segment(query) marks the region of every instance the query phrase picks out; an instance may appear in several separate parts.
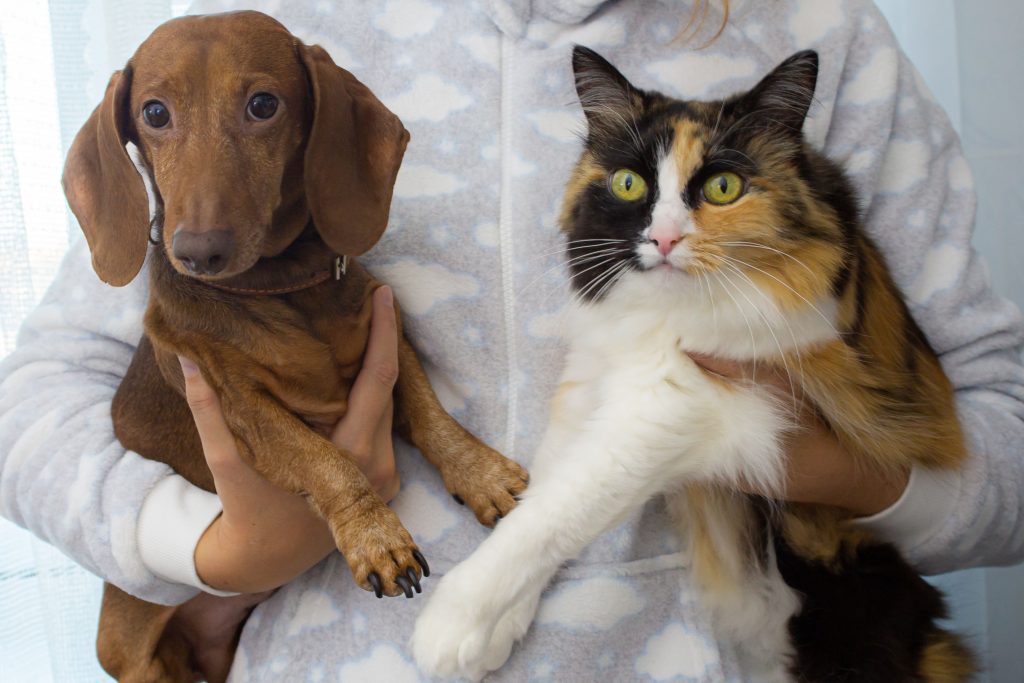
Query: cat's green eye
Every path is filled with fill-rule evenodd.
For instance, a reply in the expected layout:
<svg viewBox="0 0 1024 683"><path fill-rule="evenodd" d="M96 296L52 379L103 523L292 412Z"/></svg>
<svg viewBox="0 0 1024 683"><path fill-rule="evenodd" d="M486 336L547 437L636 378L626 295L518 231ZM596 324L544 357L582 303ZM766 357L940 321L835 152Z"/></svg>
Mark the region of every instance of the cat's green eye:
<svg viewBox="0 0 1024 683"><path fill-rule="evenodd" d="M634 171L627 169L619 169L613 173L609 181L609 189L614 196L624 201L633 202L641 200L647 194L647 187L646 183L642 177Z"/></svg>
<svg viewBox="0 0 1024 683"><path fill-rule="evenodd" d="M743 180L736 174L729 171L715 174L706 180L703 186L703 196L709 203L717 205L725 205L731 203L740 197L743 191Z"/></svg>

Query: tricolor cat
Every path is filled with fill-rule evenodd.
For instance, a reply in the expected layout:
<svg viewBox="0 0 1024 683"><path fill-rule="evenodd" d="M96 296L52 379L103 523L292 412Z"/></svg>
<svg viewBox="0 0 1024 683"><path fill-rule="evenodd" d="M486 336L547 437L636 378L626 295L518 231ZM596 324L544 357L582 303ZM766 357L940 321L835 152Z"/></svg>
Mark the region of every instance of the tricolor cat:
<svg viewBox="0 0 1024 683"><path fill-rule="evenodd" d="M577 90L589 125L583 154L568 184L561 216L575 297L567 322L568 356L545 439L533 462L532 483L523 500L476 552L442 579L417 624L412 643L417 662L428 674L478 677L501 666L531 624L542 592L560 565L656 494L668 496L701 599L712 615L718 637L733 643L747 681L950 682L967 680L974 669L969 651L935 622L945 614L941 596L910 569L895 550L847 524L849 513L823 506L785 504L736 493L739 482L783 496L786 462L781 440L795 425L794 401L760 384L725 381L701 370L686 352L750 362L782 373L859 465L891 473L906 467L956 468L966 456L950 383L900 297L881 256L860 225L852 189L840 169L805 144L801 131L817 81L818 55L802 51L784 62L750 91L719 102L681 101L638 89L598 54L577 46L573 56Z"/></svg>

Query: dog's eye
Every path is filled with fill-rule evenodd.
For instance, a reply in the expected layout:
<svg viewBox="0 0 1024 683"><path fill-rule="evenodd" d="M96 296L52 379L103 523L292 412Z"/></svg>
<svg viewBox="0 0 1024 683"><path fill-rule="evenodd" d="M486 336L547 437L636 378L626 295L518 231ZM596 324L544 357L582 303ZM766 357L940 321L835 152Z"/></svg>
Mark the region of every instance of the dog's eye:
<svg viewBox="0 0 1024 683"><path fill-rule="evenodd" d="M163 103L154 100L144 104L142 112L145 120L148 125L155 128L161 128L167 125L170 120L170 114Z"/></svg>
<svg viewBox="0 0 1024 683"><path fill-rule="evenodd" d="M278 105L278 101L276 97L268 93L256 93L250 100L247 107L247 111L254 119L263 120L271 118L276 112Z"/></svg>

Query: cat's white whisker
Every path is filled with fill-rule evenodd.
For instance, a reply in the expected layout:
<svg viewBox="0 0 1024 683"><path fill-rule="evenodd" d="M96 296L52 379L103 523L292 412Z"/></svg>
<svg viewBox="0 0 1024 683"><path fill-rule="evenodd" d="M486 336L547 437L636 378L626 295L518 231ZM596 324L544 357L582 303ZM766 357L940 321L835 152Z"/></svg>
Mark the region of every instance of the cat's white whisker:
<svg viewBox="0 0 1024 683"><path fill-rule="evenodd" d="M717 309L713 293L711 281L706 271L700 273L703 279L707 285L708 295L711 303L713 319L713 328L717 339L718 335L718 318Z"/></svg>
<svg viewBox="0 0 1024 683"><path fill-rule="evenodd" d="M764 270L735 257L725 257L739 264L761 273L771 278L786 288L798 297L827 323L836 336L841 335L835 327L832 321L809 300L789 284L776 276ZM779 253L786 255L784 251Z"/></svg>
<svg viewBox="0 0 1024 683"><path fill-rule="evenodd" d="M608 280L595 295L595 300L600 300L609 289L630 270L630 261L624 261L611 270L615 275Z"/></svg>
<svg viewBox="0 0 1024 683"><path fill-rule="evenodd" d="M630 242L630 240L620 239L600 238L602 239L587 239L571 240L556 250L539 253L532 258L538 258L556 255L561 255L566 254L571 251L588 248L596 248L602 246L609 246L616 243L623 243Z"/></svg>
<svg viewBox="0 0 1024 683"><path fill-rule="evenodd" d="M736 290L747 302L764 323L767 330L772 337L775 343L787 374L793 399L794 412L796 407L795 402L796 391L792 376L782 348L777 336L774 331L771 322L766 315L750 298L750 297L723 272L720 274L734 286Z"/></svg>
<svg viewBox="0 0 1024 683"><path fill-rule="evenodd" d="M725 274L717 270L709 273L714 276L716 281L722 286L722 290L726 293L733 302L736 310L743 318L750 335L751 347L751 353L757 347L752 325L751 325L748 317L742 307L726 286L721 281L720 276ZM757 359L755 354L753 361L753 371L756 378Z"/></svg>
<svg viewBox="0 0 1024 683"><path fill-rule="evenodd" d="M630 263L626 260L614 265L614 266L604 273L600 275L587 285L585 289L580 292L580 302L584 302L588 293L594 290L597 285L603 280L610 282L614 279L614 275L617 271L622 269ZM594 297L598 299L601 297L599 296Z"/></svg>
<svg viewBox="0 0 1024 683"><path fill-rule="evenodd" d="M755 311L761 318L772 337L779 352L779 355L786 373L790 388L794 416L799 413L796 385L785 353L769 319L753 302L742 289L737 288L740 294L754 307ZM725 265L742 278L773 307L782 320L786 320L776 304L745 274L729 261L723 261ZM794 336L793 341L795 347L796 341Z"/></svg>
<svg viewBox="0 0 1024 683"><path fill-rule="evenodd" d="M614 247L595 252L591 252L577 256L566 261L561 261L543 272L528 283L517 292L517 297L525 293L540 280L556 270L564 268L568 269L572 266L585 264L604 257L613 256L619 253L625 253L628 251L620 247Z"/></svg>

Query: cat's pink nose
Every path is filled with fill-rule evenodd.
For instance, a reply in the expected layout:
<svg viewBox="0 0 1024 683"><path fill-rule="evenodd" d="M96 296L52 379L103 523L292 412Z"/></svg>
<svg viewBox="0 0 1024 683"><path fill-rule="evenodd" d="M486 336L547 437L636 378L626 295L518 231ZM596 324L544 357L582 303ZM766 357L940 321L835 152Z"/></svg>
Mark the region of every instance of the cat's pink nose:
<svg viewBox="0 0 1024 683"><path fill-rule="evenodd" d="M655 226L652 230L649 239L656 247L662 256L667 256L678 242L682 240L682 234L680 230L674 226L664 225Z"/></svg>

